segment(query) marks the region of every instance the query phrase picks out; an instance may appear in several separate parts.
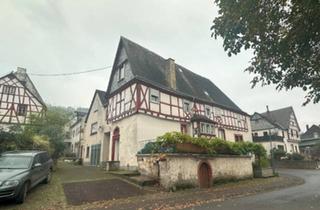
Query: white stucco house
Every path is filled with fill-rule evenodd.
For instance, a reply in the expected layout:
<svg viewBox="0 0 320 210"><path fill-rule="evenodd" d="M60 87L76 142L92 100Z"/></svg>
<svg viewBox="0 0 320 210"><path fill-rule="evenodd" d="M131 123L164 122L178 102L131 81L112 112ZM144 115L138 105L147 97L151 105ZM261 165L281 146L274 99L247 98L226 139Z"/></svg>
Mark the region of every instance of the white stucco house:
<svg viewBox="0 0 320 210"><path fill-rule="evenodd" d="M155 53L121 36L116 54L108 85L107 92L97 91L94 97L86 120L85 133L85 142L83 146L83 156L85 162L95 165L101 162L120 161L120 167L135 168L137 165L137 152L148 142L153 141L159 136L172 131L180 131L195 136L207 136L212 137L216 136L229 141L252 141L250 116L240 108L213 83L208 79L197 74L178 64L171 58L166 59Z"/></svg>
<svg viewBox="0 0 320 210"><path fill-rule="evenodd" d="M275 148L283 150L289 153L300 153L299 147L300 137L300 128L296 116L292 107L285 107L277 110L269 111L262 113L254 113L251 118L252 133L254 142L262 144L267 151L269 155L271 148Z"/></svg>

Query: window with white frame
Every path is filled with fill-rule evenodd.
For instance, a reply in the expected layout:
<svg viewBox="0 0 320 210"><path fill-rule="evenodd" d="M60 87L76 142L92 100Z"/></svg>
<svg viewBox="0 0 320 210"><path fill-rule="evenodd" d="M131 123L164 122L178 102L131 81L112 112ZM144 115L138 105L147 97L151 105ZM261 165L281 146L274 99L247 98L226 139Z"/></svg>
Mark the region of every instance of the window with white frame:
<svg viewBox="0 0 320 210"><path fill-rule="evenodd" d="M119 66L118 75L118 81L120 81L124 79L125 71L127 63L126 61L124 62Z"/></svg>
<svg viewBox="0 0 320 210"><path fill-rule="evenodd" d="M160 99L160 92L157 90L151 88L150 91L150 102L155 103L159 103Z"/></svg>
<svg viewBox="0 0 320 210"><path fill-rule="evenodd" d="M96 134L98 131L98 123L96 122L94 123L92 123L91 126L91 135Z"/></svg>
<svg viewBox="0 0 320 210"><path fill-rule="evenodd" d="M211 116L211 107L209 106L205 106L205 114L209 119Z"/></svg>
<svg viewBox="0 0 320 210"><path fill-rule="evenodd" d="M222 110L219 108L215 108L215 116L221 116L222 114Z"/></svg>
<svg viewBox="0 0 320 210"><path fill-rule="evenodd" d="M190 112L190 102L186 100L184 100L183 103L183 110L186 112Z"/></svg>
<svg viewBox="0 0 320 210"><path fill-rule="evenodd" d="M207 123L200 123L201 133L205 134L214 135L214 128L213 124Z"/></svg>
<svg viewBox="0 0 320 210"><path fill-rule="evenodd" d="M24 104L18 104L18 111L17 109L18 116L26 116L27 112L27 110L28 106Z"/></svg>

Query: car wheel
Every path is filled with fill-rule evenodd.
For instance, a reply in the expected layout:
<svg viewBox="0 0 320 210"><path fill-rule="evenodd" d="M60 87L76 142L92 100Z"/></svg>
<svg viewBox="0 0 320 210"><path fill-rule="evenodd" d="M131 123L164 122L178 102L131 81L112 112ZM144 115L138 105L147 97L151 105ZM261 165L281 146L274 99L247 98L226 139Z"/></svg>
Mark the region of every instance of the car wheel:
<svg viewBox="0 0 320 210"><path fill-rule="evenodd" d="M26 199L27 194L28 190L28 183L24 183L17 197L16 198L16 203L20 204L24 203L24 202Z"/></svg>
<svg viewBox="0 0 320 210"><path fill-rule="evenodd" d="M52 172L51 168L48 172L47 176L44 182L47 184L50 183L52 176Z"/></svg>

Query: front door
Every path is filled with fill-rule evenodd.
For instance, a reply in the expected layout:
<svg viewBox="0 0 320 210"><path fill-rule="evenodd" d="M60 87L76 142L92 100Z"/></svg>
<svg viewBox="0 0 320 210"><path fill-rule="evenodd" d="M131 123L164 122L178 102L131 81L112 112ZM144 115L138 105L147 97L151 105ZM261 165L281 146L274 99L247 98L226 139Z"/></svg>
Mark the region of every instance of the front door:
<svg viewBox="0 0 320 210"><path fill-rule="evenodd" d="M211 169L209 165L207 164L209 163L202 162L200 166L198 171L198 175L199 183L200 188L209 188L211 185Z"/></svg>
<svg viewBox="0 0 320 210"><path fill-rule="evenodd" d="M92 145L91 147L91 151L90 164L96 166L100 164L100 158L101 148L101 144L95 144L97 145Z"/></svg>
<svg viewBox="0 0 320 210"><path fill-rule="evenodd" d="M114 161L118 161L119 159L119 146L120 136L120 132L119 128L115 128L114 132L113 130L112 143L112 149L111 160Z"/></svg>

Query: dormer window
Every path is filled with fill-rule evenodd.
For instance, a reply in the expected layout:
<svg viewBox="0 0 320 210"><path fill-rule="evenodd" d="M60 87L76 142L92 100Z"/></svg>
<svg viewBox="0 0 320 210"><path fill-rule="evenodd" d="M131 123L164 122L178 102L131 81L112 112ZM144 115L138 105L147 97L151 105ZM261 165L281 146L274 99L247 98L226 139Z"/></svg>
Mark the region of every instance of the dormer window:
<svg viewBox="0 0 320 210"><path fill-rule="evenodd" d="M159 91L154 89L150 89L150 101L153 103L159 103L160 99L160 93Z"/></svg>
<svg viewBox="0 0 320 210"><path fill-rule="evenodd" d="M126 66L127 64L126 60L125 62L124 62L119 66L118 73L118 81L120 81L124 79Z"/></svg>

